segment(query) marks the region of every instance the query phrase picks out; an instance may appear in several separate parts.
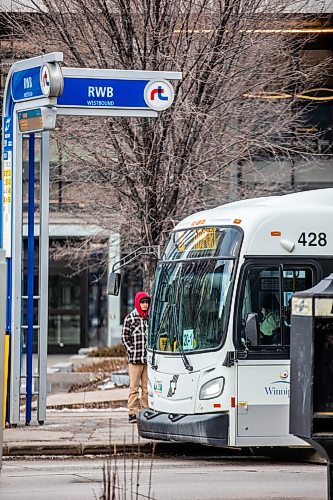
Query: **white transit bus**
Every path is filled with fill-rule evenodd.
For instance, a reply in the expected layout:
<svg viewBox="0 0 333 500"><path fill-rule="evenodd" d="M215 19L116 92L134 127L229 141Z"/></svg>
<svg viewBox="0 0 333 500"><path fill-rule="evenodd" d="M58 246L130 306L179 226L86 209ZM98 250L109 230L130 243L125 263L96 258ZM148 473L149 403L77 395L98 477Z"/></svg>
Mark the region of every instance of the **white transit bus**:
<svg viewBox="0 0 333 500"><path fill-rule="evenodd" d="M150 318L148 341L149 408L140 412L138 423L139 433L142 437L170 441L193 442L225 447L260 446L291 446L305 443L289 434L290 340L290 306L293 293L310 288L333 271L333 189L322 189L287 195L244 200L191 215L178 224L172 232L157 267Z"/></svg>

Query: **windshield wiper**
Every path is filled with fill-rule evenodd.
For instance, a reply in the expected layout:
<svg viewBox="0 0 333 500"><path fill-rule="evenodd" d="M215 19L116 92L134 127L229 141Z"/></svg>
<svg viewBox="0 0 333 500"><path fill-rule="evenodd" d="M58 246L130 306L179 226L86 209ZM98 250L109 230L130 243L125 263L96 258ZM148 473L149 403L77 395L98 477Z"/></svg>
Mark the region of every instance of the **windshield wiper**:
<svg viewBox="0 0 333 500"><path fill-rule="evenodd" d="M176 304L172 305L174 329L175 333L176 341L178 341L179 352L180 352L183 363L185 367L188 371L193 371L193 367L189 362L185 353L184 352L183 348L181 345L179 333L177 321L178 313L179 311ZM175 298L178 299L178 297Z"/></svg>

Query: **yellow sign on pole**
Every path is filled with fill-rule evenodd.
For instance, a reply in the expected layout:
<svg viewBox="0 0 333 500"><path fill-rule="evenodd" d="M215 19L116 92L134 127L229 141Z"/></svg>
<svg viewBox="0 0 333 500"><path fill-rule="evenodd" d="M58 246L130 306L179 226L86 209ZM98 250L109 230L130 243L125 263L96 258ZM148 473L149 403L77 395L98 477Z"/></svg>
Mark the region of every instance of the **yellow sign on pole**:
<svg viewBox="0 0 333 500"><path fill-rule="evenodd" d="M8 376L9 349L10 343L10 335L6 333L4 341L4 377L3 398L2 420L2 426L3 430L5 428L6 416L7 390Z"/></svg>

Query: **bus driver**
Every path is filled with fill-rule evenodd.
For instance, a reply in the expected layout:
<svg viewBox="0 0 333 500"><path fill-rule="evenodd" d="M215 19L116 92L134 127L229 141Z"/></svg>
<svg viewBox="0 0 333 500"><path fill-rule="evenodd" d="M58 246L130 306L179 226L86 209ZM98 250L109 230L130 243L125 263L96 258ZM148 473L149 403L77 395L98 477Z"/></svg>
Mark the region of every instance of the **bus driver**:
<svg viewBox="0 0 333 500"><path fill-rule="evenodd" d="M262 320L260 324L260 331L263 342L269 344L276 343L273 334L278 333L280 325L279 303L276 297L273 293L266 293L261 302L261 308Z"/></svg>

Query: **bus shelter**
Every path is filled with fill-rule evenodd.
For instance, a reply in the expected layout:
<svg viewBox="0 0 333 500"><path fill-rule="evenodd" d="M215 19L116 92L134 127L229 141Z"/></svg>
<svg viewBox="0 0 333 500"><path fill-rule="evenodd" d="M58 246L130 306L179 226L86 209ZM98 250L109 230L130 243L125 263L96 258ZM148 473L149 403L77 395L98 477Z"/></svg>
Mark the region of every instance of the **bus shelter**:
<svg viewBox="0 0 333 500"><path fill-rule="evenodd" d="M47 373L48 296L49 210L49 145L50 133L55 127L58 115L156 118L160 112L170 107L174 99L174 91L170 80L181 80L181 72L165 71L136 71L64 67L62 52L55 52L14 63L9 72L5 86L2 125L2 212L1 245L5 253L7 290L6 309L6 324L0 330L0 335L5 331L9 339L9 375L6 420L10 425L17 425L20 420L20 399L25 399L25 423L30 424L33 390L33 384L37 389L37 421L42 424L46 419ZM23 218L22 193L22 151L23 135L29 135L28 202L28 243L27 258L28 264L26 293L23 295L22 236ZM34 213L35 200L35 164L36 132L40 133L40 168L39 221L35 221ZM35 286L36 278L34 271L34 230L35 222L39 224L39 257L38 290ZM38 347L38 373L33 374L32 367L33 343L36 339ZM26 345L26 373L21 373L23 337ZM34 318L34 307L38 312L38 322ZM0 360L3 355L0 349ZM22 391L23 384L27 388Z"/></svg>

